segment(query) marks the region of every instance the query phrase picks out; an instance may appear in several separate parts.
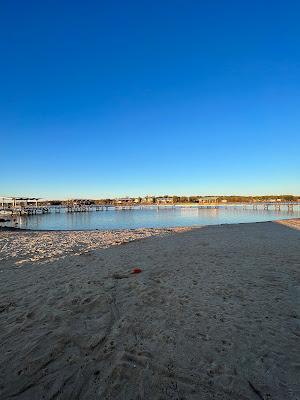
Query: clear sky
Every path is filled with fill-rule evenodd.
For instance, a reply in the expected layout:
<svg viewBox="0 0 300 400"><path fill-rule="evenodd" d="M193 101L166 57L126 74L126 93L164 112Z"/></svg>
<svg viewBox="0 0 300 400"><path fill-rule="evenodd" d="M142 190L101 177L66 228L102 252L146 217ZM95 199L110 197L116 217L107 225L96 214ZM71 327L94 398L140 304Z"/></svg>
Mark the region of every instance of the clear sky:
<svg viewBox="0 0 300 400"><path fill-rule="evenodd" d="M27 195L57 198L80 197L103 197L145 194L243 194L300 193L300 1L269 1L135 0L106 1L1 0L0 8L0 195Z"/></svg>

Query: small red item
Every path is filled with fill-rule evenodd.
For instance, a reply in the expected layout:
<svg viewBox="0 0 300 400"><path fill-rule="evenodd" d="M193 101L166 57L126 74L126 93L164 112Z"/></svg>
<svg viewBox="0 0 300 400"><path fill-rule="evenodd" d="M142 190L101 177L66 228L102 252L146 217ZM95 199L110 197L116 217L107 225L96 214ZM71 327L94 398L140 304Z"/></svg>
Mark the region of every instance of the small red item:
<svg viewBox="0 0 300 400"><path fill-rule="evenodd" d="M143 271L139 268L133 268L131 272L131 274L135 274L140 273Z"/></svg>

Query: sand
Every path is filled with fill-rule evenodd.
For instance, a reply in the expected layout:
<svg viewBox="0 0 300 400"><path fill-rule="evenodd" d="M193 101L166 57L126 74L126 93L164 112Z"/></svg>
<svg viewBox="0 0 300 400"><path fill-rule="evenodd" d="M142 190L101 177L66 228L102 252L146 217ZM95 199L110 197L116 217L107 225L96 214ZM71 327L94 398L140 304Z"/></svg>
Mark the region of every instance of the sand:
<svg viewBox="0 0 300 400"><path fill-rule="evenodd" d="M289 227L292 228L299 230L300 230L300 219L289 219L285 220L280 220L276 222Z"/></svg>
<svg viewBox="0 0 300 400"><path fill-rule="evenodd" d="M94 248L85 253L83 244L80 255L71 252L63 257L49 257L17 264L23 258L6 252L0 264L0 399L7 399L220 399L237 400L250 399L295 400L300 398L300 232L294 224L286 225L269 222L265 223L211 226L133 241L124 245L105 248ZM134 266L142 269L141 274L129 274ZM18 237L11 236L4 250Z"/></svg>
<svg viewBox="0 0 300 400"><path fill-rule="evenodd" d="M104 248L122 244L152 236L169 234L173 232L180 232L189 230L191 228L179 227L174 228L160 228L162 229L148 228L125 230L97 231L43 231L15 230L14 231L6 230L0 231L0 262L4 260L9 260L17 265L22 265L27 263L42 262L49 262L55 259L63 258L70 254L77 255L81 255L95 249Z"/></svg>

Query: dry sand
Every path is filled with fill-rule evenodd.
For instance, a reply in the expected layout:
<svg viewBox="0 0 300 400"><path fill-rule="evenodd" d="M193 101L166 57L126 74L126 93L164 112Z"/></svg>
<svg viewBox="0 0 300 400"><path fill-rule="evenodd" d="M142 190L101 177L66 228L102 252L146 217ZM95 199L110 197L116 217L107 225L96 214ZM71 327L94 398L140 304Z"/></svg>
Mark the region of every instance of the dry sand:
<svg viewBox="0 0 300 400"><path fill-rule="evenodd" d="M280 220L276 222L279 223L283 225L288 226L295 229L300 230L300 219L290 219L286 220Z"/></svg>
<svg viewBox="0 0 300 400"><path fill-rule="evenodd" d="M189 230L190 228L179 227L175 228L161 228L163 229L148 228L125 230L99 231L32 231L24 230L12 231L6 230L0 231L0 261L7 260L13 261L17 265L22 265L26 263L43 262L53 261L54 259L63 258L70 254L77 255L81 255L95 249L106 248L157 235L161 236L173 232L179 232Z"/></svg>
<svg viewBox="0 0 300 400"><path fill-rule="evenodd" d="M300 398L300 234L295 223L286 225L269 222L263 223L203 227L185 232L154 237L104 249L94 249L80 255L72 254L45 262L41 259L16 265L22 257L11 257L6 253L0 264L0 355L0 399L7 399L166 399L295 400ZM17 233L12 233L6 245L22 237ZM142 273L135 275L128 273L134 267L141 267Z"/></svg>

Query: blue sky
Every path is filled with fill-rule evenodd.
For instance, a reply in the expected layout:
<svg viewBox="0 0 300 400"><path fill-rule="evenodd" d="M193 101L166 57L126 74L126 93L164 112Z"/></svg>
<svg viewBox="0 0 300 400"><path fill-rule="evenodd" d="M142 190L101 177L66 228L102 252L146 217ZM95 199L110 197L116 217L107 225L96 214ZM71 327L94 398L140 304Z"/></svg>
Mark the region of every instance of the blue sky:
<svg viewBox="0 0 300 400"><path fill-rule="evenodd" d="M25 195L60 198L75 197L104 197L145 194L225 194L300 193L300 1L179 1L175 0L153 1L46 1L15 1L0 2L0 146L1 152L0 195Z"/></svg>

